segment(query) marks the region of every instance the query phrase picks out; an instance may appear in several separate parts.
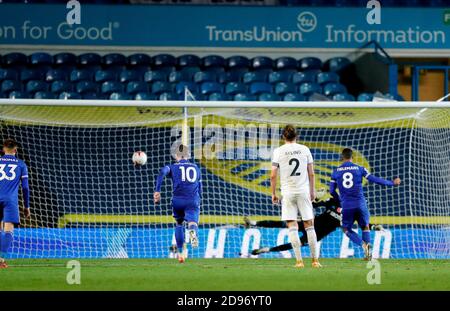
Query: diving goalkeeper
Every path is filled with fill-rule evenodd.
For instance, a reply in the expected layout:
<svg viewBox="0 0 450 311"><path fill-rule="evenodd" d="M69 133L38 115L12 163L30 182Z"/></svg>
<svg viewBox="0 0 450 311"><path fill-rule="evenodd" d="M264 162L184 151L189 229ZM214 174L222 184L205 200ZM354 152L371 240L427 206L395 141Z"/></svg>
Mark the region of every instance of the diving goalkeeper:
<svg viewBox="0 0 450 311"><path fill-rule="evenodd" d="M317 236L317 240L320 241L341 226L342 217L340 203L333 198L331 198L325 201L313 202L313 206L315 209L320 208L325 208L325 211L315 217L315 228ZM245 227L256 227L279 228L286 228L285 222L281 221L264 220L260 221L253 221L248 217L244 217ZM257 255L270 252L279 252L293 249L290 243L285 244L272 247L264 247L256 249L251 252L252 255ZM308 242L306 233L301 221L298 222L299 228L299 232L303 232L300 238L301 246L307 246ZM379 231L384 230L382 225L371 224L370 227L371 230Z"/></svg>

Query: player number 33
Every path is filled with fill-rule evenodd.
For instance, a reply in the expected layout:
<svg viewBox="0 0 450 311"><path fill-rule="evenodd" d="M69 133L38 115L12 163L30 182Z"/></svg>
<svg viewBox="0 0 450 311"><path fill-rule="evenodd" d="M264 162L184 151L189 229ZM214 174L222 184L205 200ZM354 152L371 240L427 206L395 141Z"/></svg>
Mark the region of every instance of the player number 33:
<svg viewBox="0 0 450 311"><path fill-rule="evenodd" d="M0 181L5 179L10 181L15 179L16 177L16 173L15 171L17 167L17 165L11 164L7 165L3 164L0 164ZM8 168L9 172L6 171L5 168Z"/></svg>

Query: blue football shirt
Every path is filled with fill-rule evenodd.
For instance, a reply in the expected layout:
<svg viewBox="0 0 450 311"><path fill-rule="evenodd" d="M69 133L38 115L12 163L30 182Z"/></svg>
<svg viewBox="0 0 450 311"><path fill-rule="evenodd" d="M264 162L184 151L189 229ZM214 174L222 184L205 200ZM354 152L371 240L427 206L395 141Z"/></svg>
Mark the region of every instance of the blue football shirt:
<svg viewBox="0 0 450 311"><path fill-rule="evenodd" d="M10 155L5 155L0 158L0 200L7 201L18 202L18 193L21 182L23 187L28 189L28 173L26 165L22 160L18 159L14 156Z"/></svg>

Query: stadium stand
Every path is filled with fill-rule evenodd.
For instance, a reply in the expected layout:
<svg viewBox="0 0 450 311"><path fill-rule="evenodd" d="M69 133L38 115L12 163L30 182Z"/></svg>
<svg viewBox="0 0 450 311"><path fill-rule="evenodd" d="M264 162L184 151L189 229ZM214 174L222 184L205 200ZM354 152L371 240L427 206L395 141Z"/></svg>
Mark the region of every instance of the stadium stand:
<svg viewBox="0 0 450 311"><path fill-rule="evenodd" d="M292 57L280 57L275 59L265 56L256 57L249 59L243 56L233 56L226 58L219 55L209 55L202 57L190 54L178 56L167 54L148 55L140 53L127 56L119 53L110 53L102 56L96 53L87 53L76 55L69 53L60 53L53 55L42 52L27 55L15 52L2 55L0 66L0 96L6 98L47 98L124 99L172 99L183 100L186 87L197 100L233 100L289 101L296 100L305 101L314 93L324 95L330 99L352 101L373 98L373 94L351 94L348 90L348 86L341 81L340 72L352 63L349 59L341 57L332 58L324 62L318 58L307 57L297 60Z"/></svg>

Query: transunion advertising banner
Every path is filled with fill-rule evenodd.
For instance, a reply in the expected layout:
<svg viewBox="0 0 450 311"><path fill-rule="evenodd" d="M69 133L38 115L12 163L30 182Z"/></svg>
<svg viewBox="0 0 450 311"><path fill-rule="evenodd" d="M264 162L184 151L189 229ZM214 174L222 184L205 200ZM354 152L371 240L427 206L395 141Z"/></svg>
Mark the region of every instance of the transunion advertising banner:
<svg viewBox="0 0 450 311"><path fill-rule="evenodd" d="M64 4L56 5L13 5L1 4L0 9L0 44L13 45L63 45L86 46L91 45L108 46L163 47L260 48L304 48L312 49L331 48L354 49L374 40L379 42L383 48L404 50L413 49L450 50L450 9L438 8L434 9L416 8L381 8L379 24L372 24L368 22L371 11L365 8L244 7L205 6L169 6L135 5L120 6L82 5L77 15L80 23L69 25L67 21L78 21Z"/></svg>

